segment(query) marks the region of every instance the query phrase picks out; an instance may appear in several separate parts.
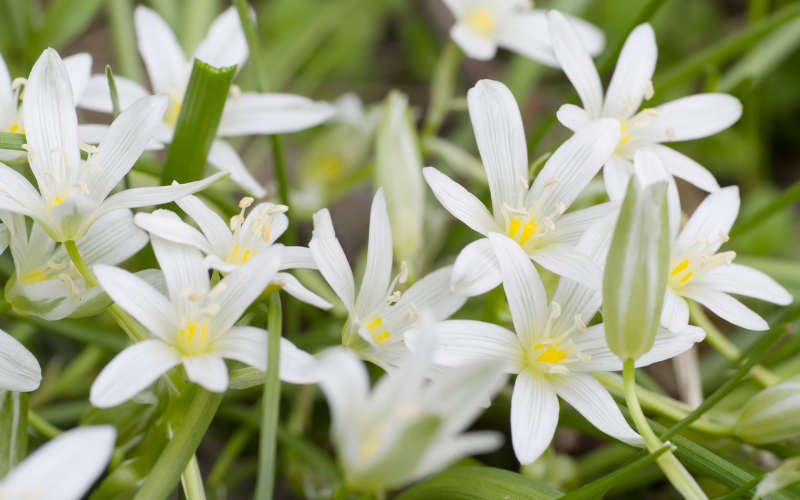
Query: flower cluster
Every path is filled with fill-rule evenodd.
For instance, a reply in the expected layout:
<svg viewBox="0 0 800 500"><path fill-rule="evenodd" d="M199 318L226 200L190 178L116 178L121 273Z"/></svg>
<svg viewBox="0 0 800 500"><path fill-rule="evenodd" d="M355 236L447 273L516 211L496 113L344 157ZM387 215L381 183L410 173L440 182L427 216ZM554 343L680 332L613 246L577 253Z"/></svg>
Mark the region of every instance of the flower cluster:
<svg viewBox="0 0 800 500"><path fill-rule="evenodd" d="M391 92L384 107L368 109L351 93L332 104L290 94L247 92L232 84L209 140L207 161L217 172L199 180L155 186L129 175L146 152L167 149L180 132L194 58L215 67L242 66L247 59L254 14L233 5L215 20L189 61L167 22L146 6L137 7L132 20L153 93L132 79L91 74L92 58L85 53L63 59L55 49L45 49L26 78L11 79L0 63L0 126L24 141L20 149L0 150L0 197L0 252L9 249L13 263L2 303L12 316L54 322L109 313L130 339L99 371L88 392L87 424L105 424L125 412L148 414L134 437L126 426L86 425L57 437L10 470L0 459L0 499L81 499L111 461L113 483L103 481L97 491L139 492L134 498L167 498L180 477L188 499L204 498L195 450L226 390L264 384L261 457L273 457L281 384L319 385L329 405L331 441L341 470L336 499L352 490L380 496L442 471L462 458L496 451L504 442L499 432L469 429L495 397L511 403L492 411L510 424L510 443L521 466L533 464L550 450L562 410L559 397L601 433L630 446L647 448L676 489L688 499L706 495L647 422L639 405L634 369L677 357L715 333L689 313L700 304L722 320L747 330L769 330L768 322L732 294L788 306L792 294L763 272L734 262L737 254L726 246L741 203L737 186L721 187L709 170L665 144L708 137L735 124L743 106L733 95L705 92L650 108L657 51L654 29L646 22L629 33L605 94L593 58L605 48L604 34L592 24L559 12L535 10L524 0L444 0L455 19L449 36L467 57L487 61L501 47L563 71L583 105L563 104L556 117L570 135L546 160L531 165L520 106L506 84L484 78L467 91L466 104L482 166L466 152L436 136L440 122L418 133L407 97ZM295 133L327 122L323 141L299 175L315 179L270 197L227 137ZM724 433L757 445L796 437L797 379L789 379L754 396ZM374 140L375 182L364 258L348 259L353 230L323 206L335 198L332 185L352 183ZM39 361L15 335L0 331L0 390L17 393L37 390L43 378ZM486 185L472 191L423 160L434 151ZM481 236L454 250L440 233L448 222L442 208ZM676 176L708 193L690 217L684 219ZM292 199L310 216L308 246L296 245L297 237ZM79 109L116 115L110 125L79 123ZM283 337L279 291L293 296ZM651 407L669 399L672 419L686 404L650 393ZM214 201L242 190L237 207ZM300 307L314 311L315 325L295 315ZM590 184L601 185L600 196L585 196ZM435 259L445 246L457 257ZM275 169L285 168L275 143ZM628 408L622 411L614 397L624 396ZM304 329L325 338L316 345ZM298 400L309 395L292 387Z"/></svg>

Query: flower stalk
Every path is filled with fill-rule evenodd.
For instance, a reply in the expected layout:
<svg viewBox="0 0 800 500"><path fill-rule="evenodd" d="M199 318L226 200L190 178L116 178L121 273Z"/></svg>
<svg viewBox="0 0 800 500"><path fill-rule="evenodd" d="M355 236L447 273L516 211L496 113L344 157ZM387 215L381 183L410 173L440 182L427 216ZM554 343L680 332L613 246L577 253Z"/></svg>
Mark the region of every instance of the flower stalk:
<svg viewBox="0 0 800 500"><path fill-rule="evenodd" d="M259 467L255 498L266 500L271 500L273 495L275 475L276 441L280 403L280 382L279 375L280 343L282 328L282 321L281 302L279 293L274 293L269 297L268 314L268 334L267 369L263 392L259 457Z"/></svg>

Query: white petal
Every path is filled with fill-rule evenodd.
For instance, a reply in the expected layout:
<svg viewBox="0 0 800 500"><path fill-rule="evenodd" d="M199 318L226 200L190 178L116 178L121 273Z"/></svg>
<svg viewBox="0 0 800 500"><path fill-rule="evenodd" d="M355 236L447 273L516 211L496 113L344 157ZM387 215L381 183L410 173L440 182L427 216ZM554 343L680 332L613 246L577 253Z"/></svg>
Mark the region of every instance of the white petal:
<svg viewBox="0 0 800 500"><path fill-rule="evenodd" d="M157 94L174 92L182 95L189 76L189 65L186 57L175 35L167 24L155 11L141 5L135 9L134 20L137 37L139 52L144 60L153 90Z"/></svg>
<svg viewBox="0 0 800 500"><path fill-rule="evenodd" d="M762 272L752 268L734 263L729 266L722 266L698 277L692 282L692 286L713 289L723 292L751 297L782 305L790 305L793 299L792 295L772 278Z"/></svg>
<svg viewBox="0 0 800 500"><path fill-rule="evenodd" d="M47 207L39 192L32 186L24 176L12 168L0 163L0 195L9 201L4 203L3 209L22 214L27 215L31 214L35 219L47 219ZM15 210L13 205L17 205L20 210Z"/></svg>
<svg viewBox="0 0 800 500"><path fill-rule="evenodd" d="M356 303L355 310L359 316L365 317L379 307L383 301L390 283L393 258L392 249L392 235L383 188L379 188L375 196L371 207L367 255L367 263Z"/></svg>
<svg viewBox="0 0 800 500"><path fill-rule="evenodd" d="M459 254L454 264L451 278L452 284L452 290L459 294L469 297L483 294L495 288L501 284L502 280L499 263L495 252L488 238L483 238L466 245Z"/></svg>
<svg viewBox="0 0 800 500"><path fill-rule="evenodd" d="M41 446L8 474L2 483L3 498L32 500L39 499L80 500L107 467L114 449L116 434L114 427L109 425L78 427L62 434Z"/></svg>
<svg viewBox="0 0 800 500"><path fill-rule="evenodd" d="M318 295L312 292L305 287L292 275L288 273L276 273L272 283L279 282L282 289L297 299L318 308L327 310L333 308L333 305Z"/></svg>
<svg viewBox="0 0 800 500"><path fill-rule="evenodd" d="M218 139L213 141L207 160L213 166L222 171L226 171L230 172L232 181L234 182L246 192L256 198L262 198L266 195L267 191L252 175L236 151L228 142Z"/></svg>
<svg viewBox="0 0 800 500"><path fill-rule="evenodd" d="M145 212L141 212L135 215L135 224L139 227L152 234L169 241L176 243L188 245L198 249L206 254L214 254L214 252L205 236L193 227L178 219L164 217Z"/></svg>
<svg viewBox="0 0 800 500"><path fill-rule="evenodd" d="M584 373L571 373L565 376L554 375L547 378L553 385L557 394L572 406L596 427L603 432L625 443L637 446L643 446L644 441L629 425L606 388L596 379L592 375Z"/></svg>
<svg viewBox="0 0 800 500"><path fill-rule="evenodd" d="M556 290L552 298L552 302L558 303L561 308L561 315L553 320L550 330L550 338L556 337L574 329L576 324L575 316L580 316L581 321L586 324L593 318L599 309L602 302L602 294L597 291L566 278L560 278ZM581 333L576 333L579 338Z"/></svg>
<svg viewBox="0 0 800 500"><path fill-rule="evenodd" d="M650 24L645 23L638 26L630 33L623 46L612 78L606 94L602 115L606 117L626 119L636 113L640 106L645 95L648 84L652 79L656 64L658 52L654 33Z"/></svg>
<svg viewBox="0 0 800 500"><path fill-rule="evenodd" d="M281 337L280 376L281 380L295 384L306 384L319 383L321 379L321 375L319 371L319 362L315 357L299 348L287 339Z"/></svg>
<svg viewBox="0 0 800 500"><path fill-rule="evenodd" d="M728 128L739 120L742 112L742 103L736 98L726 94L707 93L695 95L678 99L657 107L658 115L650 120L649 124L643 127L634 129L631 139L644 142L661 142L682 141L706 137L717 133Z"/></svg>
<svg viewBox="0 0 800 500"><path fill-rule="evenodd" d="M577 282L594 290L602 291L602 269L588 256L575 250L572 246L564 244L554 244L543 248L534 250L530 257L534 261L550 271L561 276Z"/></svg>
<svg viewBox="0 0 800 500"><path fill-rule="evenodd" d="M705 288L696 288L691 286L687 286L681 291L681 295L702 304L719 317L733 324L748 330L761 331L769 329L769 326L764 319L737 300L723 292Z"/></svg>
<svg viewBox="0 0 800 500"><path fill-rule="evenodd" d="M146 388L167 371L177 365L181 363L180 351L160 340L148 339L132 345L125 349L106 365L92 385L90 393L90 400L93 405L99 408L107 408L116 406L128 400Z"/></svg>
<svg viewBox="0 0 800 500"><path fill-rule="evenodd" d="M359 414L363 409L369 390L369 376L365 366L358 358L344 347L337 347L323 353L320 357L320 368L322 375L320 385L326 397L331 413L332 424L335 429L342 429L352 424L351 416Z"/></svg>
<svg viewBox="0 0 800 500"><path fill-rule="evenodd" d="M110 211L122 208L135 208L158 205L171 202L202 190L229 175L227 172L220 172L202 180L181 184L174 184L170 186L145 187L128 189L115 194L106 199L100 206L94 216L97 217Z"/></svg>
<svg viewBox="0 0 800 500"><path fill-rule="evenodd" d="M627 189L629 181L633 173L633 165L632 161L627 160L616 154L612 154L604 164L603 169L604 181L609 198L613 201L624 199Z"/></svg>
<svg viewBox="0 0 800 500"><path fill-rule="evenodd" d="M355 287L352 271L342 248L335 234L329 211L324 209L316 213L313 218L314 222L313 236L309 245L315 260L319 266L320 272L348 310L353 310L355 302Z"/></svg>
<svg viewBox="0 0 800 500"><path fill-rule="evenodd" d="M558 63L551 45L546 14L544 10L527 10L510 16L502 20L496 30L495 37L498 45L536 61L552 67L559 67Z"/></svg>
<svg viewBox="0 0 800 500"><path fill-rule="evenodd" d="M513 333L499 325L471 320L451 320L436 323L431 327L435 333L436 347L433 358L433 362L444 367L457 367L467 365L481 360L492 359L500 360L504 363L505 369L508 373L518 373L524 369L527 364L527 353L522 346L518 337ZM413 352L420 341L419 336L432 333L415 329L405 332L405 342Z"/></svg>
<svg viewBox="0 0 800 500"><path fill-rule="evenodd" d="M509 238L496 233L490 233L489 238L499 261L504 287L516 333L524 346L534 345L543 332L549 313L547 295L539 275L530 259L518 244Z"/></svg>
<svg viewBox="0 0 800 500"><path fill-rule="evenodd" d="M134 255L148 243L149 239L146 233L134 225L132 211L125 209L110 212L96 220L85 236L76 242L79 251L88 265L99 264L108 264L115 265L123 262Z"/></svg>
<svg viewBox="0 0 800 500"><path fill-rule="evenodd" d="M92 75L87 83L82 95L79 97L78 106L82 108L94 111L109 113L113 111L108 80L105 74ZM119 103L121 110L125 110L136 101L151 94L137 82L120 76L115 75L114 79L117 89Z"/></svg>
<svg viewBox="0 0 800 500"><path fill-rule="evenodd" d="M10 126L16 117L17 103L14 97L14 93L11 87L12 81L6 63L0 54L0 122L4 125Z"/></svg>
<svg viewBox="0 0 800 500"><path fill-rule="evenodd" d="M237 65L239 70L247 59L249 53L247 43L236 8L232 5L216 18L211 25L205 38L200 42L195 51L194 57L214 67L225 67Z"/></svg>
<svg viewBox="0 0 800 500"><path fill-rule="evenodd" d="M495 41L489 39L479 35L460 22L457 22L450 30L450 37L469 58L486 61L494 58L497 50L497 45Z"/></svg>
<svg viewBox="0 0 800 500"><path fill-rule="evenodd" d="M177 205L198 225L217 255L225 255L231 240L232 234L226 222L215 212L203 203L200 199L192 195L190 195L176 200Z"/></svg>
<svg viewBox="0 0 800 500"><path fill-rule="evenodd" d="M78 136L79 140L87 144L94 145L99 145L108 132L110 125L102 124L78 124ZM163 150L165 145L154 138L145 145L145 151L158 151Z"/></svg>
<svg viewBox="0 0 800 500"><path fill-rule="evenodd" d="M229 378L227 367L222 357L216 353L203 353L205 354L187 355L182 357L183 364L188 380L196 383L207 390L213 392L223 392L228 388Z"/></svg>
<svg viewBox="0 0 800 500"><path fill-rule="evenodd" d="M719 241L719 231L728 234L739 212L740 203L739 190L737 186L729 186L707 196L694 212L682 230L671 251L673 256L679 256L697 244L695 236L705 237L713 241ZM719 248L721 242L710 245L714 251Z"/></svg>
<svg viewBox="0 0 800 500"><path fill-rule="evenodd" d="M692 348L695 343L702 342L705 337L705 331L701 328L690 325L683 330L677 333L661 328L657 331L654 344L650 351L641 356L635 363L636 367L642 367L672 358Z"/></svg>
<svg viewBox="0 0 800 500"><path fill-rule="evenodd" d="M99 153L92 155L91 161L101 167L99 172L92 171L81 177L86 182L89 192L88 196L97 204L101 203L111 191L130 170L152 138L166 111L168 99L165 95L147 97L139 100L123 112L112 124L98 147Z"/></svg>
<svg viewBox="0 0 800 500"><path fill-rule="evenodd" d="M280 270L293 269L319 269L312 252L310 248L302 247L284 247L283 257Z"/></svg>
<svg viewBox="0 0 800 500"><path fill-rule="evenodd" d="M4 331L0 330L0 389L19 392L29 392L38 388L41 380L41 369L38 362L31 352L18 341Z"/></svg>
<svg viewBox="0 0 800 500"><path fill-rule="evenodd" d="M275 245L250 259L243 265L221 280L217 286L222 286L222 291L217 294L215 301L219 306L219 312L209 320L209 329L212 333L210 337L212 339L230 329L244 312L264 291L277 272L281 261L283 245Z"/></svg>
<svg viewBox="0 0 800 500"><path fill-rule="evenodd" d="M165 341L171 340L179 329L178 320L178 312L172 303L156 289L139 277L125 270L112 266L102 264L93 266L93 270L100 285L114 301L152 333Z"/></svg>
<svg viewBox="0 0 800 500"><path fill-rule="evenodd" d="M600 119L592 122L579 130L555 151L536 178L525 200L525 205L530 207L534 201L539 200L539 207L545 214L554 212L558 203L562 203L568 208L609 158L618 143L621 129L618 121L613 119ZM553 184L553 178L558 180Z"/></svg>
<svg viewBox="0 0 800 500"><path fill-rule="evenodd" d="M489 453L501 447L504 441L502 434L496 431L475 431L456 436L452 438L446 438L432 444L416 466L416 470L409 476L408 481L414 481L441 471L461 458Z"/></svg>
<svg viewBox="0 0 800 500"><path fill-rule="evenodd" d="M684 180L696 186L705 191L712 193L717 191L721 188L713 175L704 167L690 158L680 153L669 147L658 144L653 144L648 147L657 154L671 174Z"/></svg>
<svg viewBox="0 0 800 500"><path fill-rule="evenodd" d="M668 212L668 216L670 240L674 241L677 236L680 229L681 217L681 206L676 182L659 157L649 146L644 146L637 149L634 155L634 171L636 178L641 182L642 188L658 182L665 181L668 183L667 192Z"/></svg>
<svg viewBox="0 0 800 500"><path fill-rule="evenodd" d="M520 463L524 465L534 462L547 448L552 440L558 420L559 406L556 392L552 385L539 371L528 368L520 373L515 384L511 402L511 424L512 442L515 453Z"/></svg>
<svg viewBox="0 0 800 500"><path fill-rule="evenodd" d="M44 171L51 170L59 176L62 182L68 182L62 154L58 152L51 152L51 148L61 148L65 150L70 162L79 164L80 152L77 141L77 118L70 80L65 67L57 52L52 49L46 49L31 71L25 90L25 102L23 112L27 143L36 153L31 162L31 167L44 195L51 192L55 185L53 178L44 175ZM73 169L73 174L79 169Z"/></svg>
<svg viewBox="0 0 800 500"><path fill-rule="evenodd" d="M84 91L91 76L92 62L92 56L87 53L80 53L62 59L69 76L72 88L74 100L74 104L77 105Z"/></svg>
<svg viewBox="0 0 800 500"><path fill-rule="evenodd" d="M467 93L469 112L477 143L486 172L491 193L493 212L496 220L502 220L501 206L505 203L517 208L520 195L523 189L518 178L528 180L527 146L519 107L514 97L506 86L499 82L488 80L481 80Z"/></svg>
<svg viewBox="0 0 800 500"><path fill-rule="evenodd" d="M441 321L447 319L462 307L466 301L466 296L454 293L451 288L452 265L434 271L415 283L403 293L399 301L383 315L383 322L390 324L408 316L408 310L409 304L413 304L419 311L423 315L434 321Z"/></svg>
<svg viewBox="0 0 800 500"><path fill-rule="evenodd" d="M462 186L434 168L426 167L422 170L426 181L443 207L455 217L463 222L469 227L485 236L490 231L500 232L500 228L484 204Z"/></svg>
<svg viewBox="0 0 800 500"><path fill-rule="evenodd" d="M248 135L266 135L290 133L307 129L316 126L329 120L336 114L336 108L329 103L322 101L314 101L305 97L291 94L243 93L238 99L230 98L226 103L217 133L221 137Z"/></svg>
<svg viewBox="0 0 800 500"><path fill-rule="evenodd" d="M580 38L572 23L561 13L557 11L548 12L549 29L554 51L559 64L575 88L589 117L595 119L600 117L603 104L603 91L599 76L591 57Z"/></svg>
<svg viewBox="0 0 800 500"><path fill-rule="evenodd" d="M660 324L671 331L675 332L679 332L684 330L688 324L689 320L689 312L688 305L685 299L676 293L669 285L666 289L662 311L660 319Z"/></svg>
<svg viewBox="0 0 800 500"><path fill-rule="evenodd" d="M610 214L618 214L620 209L620 204L617 202L606 202L583 209L568 213L559 217L556 222L556 230L548 232L540 241L539 246L545 246L552 243L561 243L569 245L577 245L587 230L604 219Z"/></svg>
<svg viewBox="0 0 800 500"><path fill-rule="evenodd" d="M584 109L578 106L571 104L564 104L559 109L557 113L557 117L560 123L574 132L587 124L591 121L588 115Z"/></svg>

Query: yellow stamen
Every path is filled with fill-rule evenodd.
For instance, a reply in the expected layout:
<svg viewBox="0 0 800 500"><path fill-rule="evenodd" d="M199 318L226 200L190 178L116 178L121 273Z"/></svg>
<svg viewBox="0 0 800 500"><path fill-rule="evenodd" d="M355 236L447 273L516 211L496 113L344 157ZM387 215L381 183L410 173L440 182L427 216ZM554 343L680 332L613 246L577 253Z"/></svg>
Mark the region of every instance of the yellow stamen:
<svg viewBox="0 0 800 500"><path fill-rule="evenodd" d="M375 339L376 342L380 341L389 337L389 331L384 331L379 337Z"/></svg>
<svg viewBox="0 0 800 500"><path fill-rule="evenodd" d="M510 222L509 237L512 238L516 234L519 229L521 225L521 221L520 221L516 219L512 219Z"/></svg>
<svg viewBox="0 0 800 500"><path fill-rule="evenodd" d="M18 125L15 123L14 123L11 128L10 131L12 133L16 133L18 129Z"/></svg>
<svg viewBox="0 0 800 500"><path fill-rule="evenodd" d="M672 272L670 276L673 276L687 268L689 263L688 259L682 261Z"/></svg>
<svg viewBox="0 0 800 500"><path fill-rule="evenodd" d="M245 264L248 259L250 251L248 250L247 249L244 253L243 259L242 263Z"/></svg>
<svg viewBox="0 0 800 500"><path fill-rule="evenodd" d="M523 244L534 234L536 225L532 218L529 223L524 226L521 238L520 239L520 244Z"/></svg>
<svg viewBox="0 0 800 500"><path fill-rule="evenodd" d="M367 324L367 328L371 328L379 326L382 324L382 321L380 317L379 317L376 319L368 325Z"/></svg>
<svg viewBox="0 0 800 500"><path fill-rule="evenodd" d="M557 344L555 347L549 348L542 353L536 360L537 361L551 363L555 363L564 359L567 355L566 353L558 350ZM544 347L541 343L535 346L536 350L537 349Z"/></svg>
<svg viewBox="0 0 800 500"><path fill-rule="evenodd" d="M693 273L692 272L688 272L680 281L681 283L685 282L691 278Z"/></svg>

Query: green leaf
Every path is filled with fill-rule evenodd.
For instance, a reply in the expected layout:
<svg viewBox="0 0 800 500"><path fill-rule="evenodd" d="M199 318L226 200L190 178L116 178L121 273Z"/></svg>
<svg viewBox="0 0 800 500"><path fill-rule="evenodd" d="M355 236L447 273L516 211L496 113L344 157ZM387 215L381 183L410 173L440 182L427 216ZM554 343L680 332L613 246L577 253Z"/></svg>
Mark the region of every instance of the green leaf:
<svg viewBox="0 0 800 500"><path fill-rule="evenodd" d="M28 405L27 394L23 393L1 390L0 395L0 478L4 477L11 469L25 457L27 449L27 423Z"/></svg>
<svg viewBox="0 0 800 500"><path fill-rule="evenodd" d="M3 132L0 132L0 149L23 151L22 145L26 144L26 138L24 134Z"/></svg>
<svg viewBox="0 0 800 500"><path fill-rule="evenodd" d="M59 47L66 44L85 31L88 26L94 19L99 10L107 0L53 0L47 8L44 24L31 38L25 52L26 57L31 61L36 60L44 49L48 47Z"/></svg>
<svg viewBox="0 0 800 500"><path fill-rule="evenodd" d="M138 394L132 399L120 405L109 408L98 408L92 407L80 420L80 425L97 425L110 424L115 426L117 430L117 446L123 446L146 432L160 415L166 406L169 395L163 382L159 381L150 388Z"/></svg>
<svg viewBox="0 0 800 500"><path fill-rule="evenodd" d="M547 485L522 475L505 470L485 467L453 467L407 490L397 497L397 500L426 500L430 499L445 500L507 500L511 498L515 499L538 500L549 500L564 497L563 493Z"/></svg>
<svg viewBox="0 0 800 500"><path fill-rule="evenodd" d="M208 153L214 140L236 66L216 68L195 59L176 125L173 141L170 147L162 175L162 185L168 185L175 181L184 183L201 180Z"/></svg>

